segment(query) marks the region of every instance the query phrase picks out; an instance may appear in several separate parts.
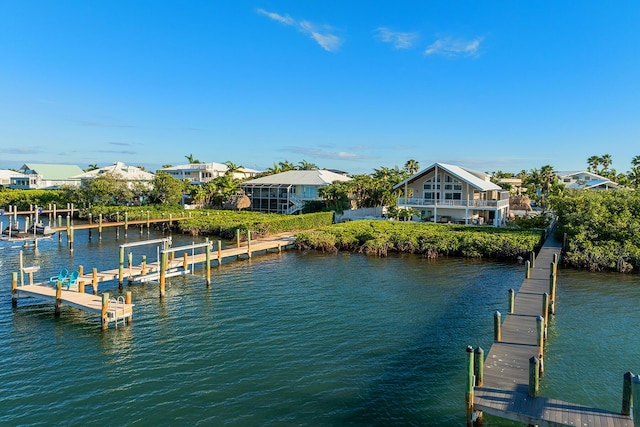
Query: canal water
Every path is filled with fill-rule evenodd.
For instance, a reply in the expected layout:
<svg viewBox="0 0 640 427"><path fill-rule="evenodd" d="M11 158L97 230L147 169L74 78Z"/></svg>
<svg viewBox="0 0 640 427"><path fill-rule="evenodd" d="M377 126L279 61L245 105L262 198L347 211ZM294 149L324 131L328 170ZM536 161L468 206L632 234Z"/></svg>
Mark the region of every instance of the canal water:
<svg viewBox="0 0 640 427"><path fill-rule="evenodd" d="M84 231L76 232L74 253L56 238L40 242L38 249L0 245L0 424L4 426L31 425L308 425L312 426L371 425L464 425L465 347L469 345L491 348L494 310L507 311L507 289L521 285L524 268L515 264L448 258L433 261L414 256L367 257L355 254L287 251L280 254L259 254L252 259L224 262L221 268L212 268L212 286L207 290L201 267L194 276L169 278L165 299L159 300L157 283L124 286L134 294L134 323L101 332L98 317L65 306L59 319L53 317L53 304L35 299L20 299L18 309L11 308L10 284L12 271L18 271L19 249L24 250L24 266L39 265L36 281L56 275L61 268L109 269L118 267L118 244L162 236L129 230L128 240L109 230L101 241ZM640 321L640 284L637 277L561 270L559 279L557 315L551 320L542 391L547 396L619 412L624 371L640 371L640 346L635 333ZM157 249L134 247L134 262L139 264L142 253L155 262ZM100 283L100 291L118 295L117 282ZM489 417L488 426L509 426L518 424ZM189 244L193 238L173 235L173 246Z"/></svg>

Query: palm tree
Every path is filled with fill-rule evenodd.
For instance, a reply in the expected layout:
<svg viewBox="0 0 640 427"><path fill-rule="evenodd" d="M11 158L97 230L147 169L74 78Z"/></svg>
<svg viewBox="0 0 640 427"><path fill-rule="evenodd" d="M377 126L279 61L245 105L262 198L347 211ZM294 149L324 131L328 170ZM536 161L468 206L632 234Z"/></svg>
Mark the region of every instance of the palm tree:
<svg viewBox="0 0 640 427"><path fill-rule="evenodd" d="M602 164L603 168L604 171L608 170L608 166L612 164L612 158L610 154L604 154L600 159L600 163Z"/></svg>
<svg viewBox="0 0 640 427"><path fill-rule="evenodd" d="M296 170L295 165L290 162L285 160L284 162L279 162L279 165L282 173L283 172L292 170Z"/></svg>
<svg viewBox="0 0 640 427"><path fill-rule="evenodd" d="M319 168L316 164L308 162L309 161L303 160L299 163L298 171L299 170L318 170Z"/></svg>
<svg viewBox="0 0 640 427"><path fill-rule="evenodd" d="M588 167L589 171L597 174L598 172L598 166L600 163L601 158L599 156L593 155L587 159Z"/></svg>
<svg viewBox="0 0 640 427"><path fill-rule="evenodd" d="M234 176L234 174L240 171L243 167L242 165L237 165L230 161L230 160L224 163L227 167L227 171L224 173L229 175Z"/></svg>
<svg viewBox="0 0 640 427"><path fill-rule="evenodd" d="M411 175L413 175L419 171L419 164L416 160L412 159L410 159L405 163L404 167L405 171L409 173Z"/></svg>
<svg viewBox="0 0 640 427"><path fill-rule="evenodd" d="M202 162L199 160L194 158L192 154L190 154L184 157L188 160L189 164L199 164Z"/></svg>
<svg viewBox="0 0 640 427"><path fill-rule="evenodd" d="M85 168L85 172L86 172L90 171L95 170L100 168L96 165L98 164L91 164L89 165L88 166L86 170Z"/></svg>
<svg viewBox="0 0 640 427"><path fill-rule="evenodd" d="M637 155L632 158L631 163L634 168L640 167L640 155Z"/></svg>

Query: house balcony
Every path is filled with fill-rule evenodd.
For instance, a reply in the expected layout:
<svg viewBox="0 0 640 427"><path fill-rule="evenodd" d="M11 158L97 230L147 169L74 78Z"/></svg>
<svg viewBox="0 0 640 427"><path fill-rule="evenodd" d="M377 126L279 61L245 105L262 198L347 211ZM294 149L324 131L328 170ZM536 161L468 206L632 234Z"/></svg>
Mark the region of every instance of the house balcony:
<svg viewBox="0 0 640 427"><path fill-rule="evenodd" d="M509 199L499 200L441 200L417 198L397 198L397 206L402 207L429 207L433 208L437 207L448 208L459 208L463 209L470 208L474 209L495 210L509 207Z"/></svg>

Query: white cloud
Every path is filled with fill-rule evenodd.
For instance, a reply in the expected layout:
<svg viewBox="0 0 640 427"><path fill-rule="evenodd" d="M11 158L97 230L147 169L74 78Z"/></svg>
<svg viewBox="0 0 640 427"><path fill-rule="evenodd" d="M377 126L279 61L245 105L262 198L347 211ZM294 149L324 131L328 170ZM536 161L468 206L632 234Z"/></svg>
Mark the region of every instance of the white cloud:
<svg viewBox="0 0 640 427"><path fill-rule="evenodd" d="M323 150L314 148L304 147L297 147L293 146L282 149L282 151L294 153L315 158L327 159L340 160L360 160L366 158L358 154L349 152L341 151L337 151Z"/></svg>
<svg viewBox="0 0 640 427"><path fill-rule="evenodd" d="M412 47L418 39L419 35L418 33L404 32L396 32L389 29L385 27L381 27L376 30L378 39L386 43L391 43L395 49L408 49Z"/></svg>
<svg viewBox="0 0 640 427"><path fill-rule="evenodd" d="M257 13L267 16L271 19L286 25L298 27L297 28L302 32L310 37L324 49L329 52L333 52L337 51L342 43L342 39L338 36L332 33L332 29L328 27L319 28L308 21L301 21L299 22L287 15L282 15L264 10L265 9L257 9Z"/></svg>
<svg viewBox="0 0 640 427"><path fill-rule="evenodd" d="M479 56L479 50L482 40L481 36L473 40L469 40L454 39L450 37L445 37L437 40L428 47L425 51L425 55L439 55L451 57L475 57Z"/></svg>
<svg viewBox="0 0 640 427"><path fill-rule="evenodd" d="M295 20L287 15L284 16L276 13L265 11L267 10L261 9L257 9L257 13L264 15L270 18L271 19L286 25L296 25L296 24Z"/></svg>

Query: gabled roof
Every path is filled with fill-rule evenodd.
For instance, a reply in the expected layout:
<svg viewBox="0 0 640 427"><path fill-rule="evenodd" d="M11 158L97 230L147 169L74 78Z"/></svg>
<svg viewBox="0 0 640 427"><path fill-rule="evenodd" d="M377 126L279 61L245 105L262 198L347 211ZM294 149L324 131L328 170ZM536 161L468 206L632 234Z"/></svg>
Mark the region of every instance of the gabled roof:
<svg viewBox="0 0 640 427"><path fill-rule="evenodd" d="M401 188L406 183L408 184L416 181L433 170L437 166L439 170L443 170L459 179L461 181L470 185L480 191L504 190L503 188L488 180L489 175L463 167L442 163L435 163L420 171L409 178L392 187L395 189Z"/></svg>
<svg viewBox="0 0 640 427"><path fill-rule="evenodd" d="M583 170L577 170L573 171L555 171L556 175L557 175L562 178L571 177L575 176L576 175L587 175L591 177L593 179L598 179L607 180L607 178L589 171Z"/></svg>
<svg viewBox="0 0 640 427"><path fill-rule="evenodd" d="M336 181L348 181L352 178L326 170L292 170L276 174L258 178L243 182L240 186L251 185L297 185L320 186L328 185Z"/></svg>
<svg viewBox="0 0 640 427"><path fill-rule="evenodd" d="M83 173L83 171L79 166L75 165L53 164L40 164L26 163L20 169L26 171L30 170L39 175L41 175L43 180L68 180L77 175Z"/></svg>
<svg viewBox="0 0 640 427"><path fill-rule="evenodd" d="M26 177L26 175L22 173L7 169L0 169L0 179L9 179L12 177Z"/></svg>
<svg viewBox="0 0 640 427"><path fill-rule="evenodd" d="M85 179L91 179L106 173L111 173L119 176L123 179L131 181L151 181L155 175L134 166L128 166L121 162L117 162L112 165L89 171L83 173L75 176L72 178Z"/></svg>
<svg viewBox="0 0 640 427"><path fill-rule="evenodd" d="M617 189L621 187L619 184L607 178L588 171L581 170L583 171L556 171L556 174L562 179L573 178L578 175L586 175L590 179L582 180L576 180L565 185L565 188L570 189L591 189L604 186Z"/></svg>
<svg viewBox="0 0 640 427"><path fill-rule="evenodd" d="M169 167L161 169L161 171L169 171L192 170L218 171L223 173L227 171L228 169L227 165L225 164L214 162L209 162L207 163L193 163L174 166ZM260 171L248 168L242 167L238 171L238 173L259 173Z"/></svg>

